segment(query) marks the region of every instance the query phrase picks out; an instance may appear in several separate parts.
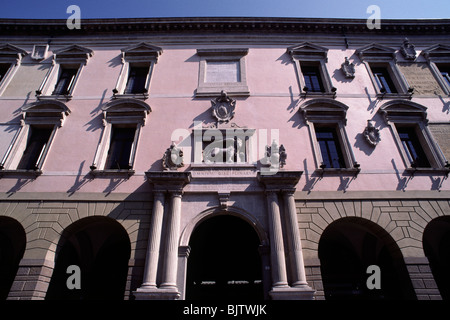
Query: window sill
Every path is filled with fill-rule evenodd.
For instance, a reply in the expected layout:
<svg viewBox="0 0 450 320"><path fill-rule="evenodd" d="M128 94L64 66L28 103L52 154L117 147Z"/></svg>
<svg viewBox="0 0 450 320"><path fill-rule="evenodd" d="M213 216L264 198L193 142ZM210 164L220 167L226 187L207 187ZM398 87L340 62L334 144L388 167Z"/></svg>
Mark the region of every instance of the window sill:
<svg viewBox="0 0 450 320"><path fill-rule="evenodd" d="M377 98L382 99L411 99L412 95L413 94L403 93L377 93L376 96Z"/></svg>
<svg viewBox="0 0 450 320"><path fill-rule="evenodd" d="M315 170L315 173L319 174L320 176L327 175L353 175L357 176L361 170L360 168L325 168L323 169L319 168Z"/></svg>
<svg viewBox="0 0 450 320"><path fill-rule="evenodd" d="M36 97L39 101L46 100L53 100L64 101L68 101L72 99L73 97L73 96L69 94L70 95L41 95L37 94Z"/></svg>
<svg viewBox="0 0 450 320"><path fill-rule="evenodd" d="M301 96L305 98L308 97L316 97L333 98L333 100L336 96L336 93L330 92L303 92L302 91Z"/></svg>
<svg viewBox="0 0 450 320"><path fill-rule="evenodd" d="M149 96L148 93L138 93L134 94L113 94L113 99L130 99L128 98L139 99L146 100L148 97Z"/></svg>
<svg viewBox="0 0 450 320"><path fill-rule="evenodd" d="M0 170L0 178L7 177L15 178L16 177L21 178L25 177L34 179L38 176L42 174L42 170L38 169L39 170L23 170L19 169L17 170Z"/></svg>
<svg viewBox="0 0 450 320"><path fill-rule="evenodd" d="M450 168L446 168L444 167L442 168L406 168L405 171L406 174L409 174L413 176L416 174L432 174L443 175L448 176L450 172Z"/></svg>
<svg viewBox="0 0 450 320"><path fill-rule="evenodd" d="M125 177L129 178L130 176L134 175L135 171L136 170L130 169L114 169L98 170L94 169L96 170L91 170L90 173L95 177Z"/></svg>

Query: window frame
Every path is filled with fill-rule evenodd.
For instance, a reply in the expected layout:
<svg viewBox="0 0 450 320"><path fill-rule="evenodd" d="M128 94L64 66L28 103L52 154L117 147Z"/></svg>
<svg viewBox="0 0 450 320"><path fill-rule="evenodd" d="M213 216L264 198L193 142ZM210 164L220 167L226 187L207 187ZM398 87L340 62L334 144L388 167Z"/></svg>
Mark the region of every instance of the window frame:
<svg viewBox="0 0 450 320"><path fill-rule="evenodd" d="M379 98L389 97L394 98L410 98L409 90L411 89L409 85L397 65L397 61L396 50L391 48L374 43L373 43L354 51L359 57L361 61L365 66L371 80L377 96ZM373 66L375 68L386 68L391 80L394 85L397 92L391 93L383 92L378 83L377 79L372 70Z"/></svg>
<svg viewBox="0 0 450 320"><path fill-rule="evenodd" d="M160 48L145 42L142 42L137 44L121 49L121 56L122 66L114 89L113 90L113 97L116 99L126 99L130 98L137 99L148 99L151 81L155 65L158 61L160 55L164 51ZM144 91L143 93L127 93L125 92L130 75L131 67L140 67L141 66L149 67L146 79Z"/></svg>
<svg viewBox="0 0 450 320"><path fill-rule="evenodd" d="M22 107L22 119L19 127L0 163L0 176L11 175L29 175L36 176L41 174L54 140L58 131L63 125L67 116L71 113L70 109L61 102L57 101L38 101ZM24 151L27 147L30 131L34 127L46 127L52 130L46 146L42 149L41 154L34 169L30 170L22 169L18 169L18 165L22 159Z"/></svg>
<svg viewBox="0 0 450 320"><path fill-rule="evenodd" d="M352 173L357 175L360 171L359 165L356 161L352 148L345 129L346 123L346 113L349 107L342 103L331 99L313 99L306 102L300 107L299 111L303 116L308 127L313 154L315 163L316 171L322 174L327 173ZM336 168L328 168L324 166L324 162L316 131L320 127L334 128L339 142L340 151L343 157L342 160L346 167Z"/></svg>
<svg viewBox="0 0 450 320"><path fill-rule="evenodd" d="M423 50L422 50L421 54L426 60L436 80L439 84L445 94L450 96L450 85L447 81L442 75L438 65L441 64L445 64L450 65L450 46L443 45L437 44Z"/></svg>
<svg viewBox="0 0 450 320"><path fill-rule="evenodd" d="M88 62L89 58L93 56L93 50L76 45L73 45L68 47L55 51L53 55L52 66L48 71L36 93L36 98L39 100L58 100L67 101L71 100L82 71ZM77 69L76 75L72 80L72 82L68 89L66 94L54 94L57 85L60 79L61 73L64 68L73 69Z"/></svg>
<svg viewBox="0 0 450 320"><path fill-rule="evenodd" d="M147 116L151 111L151 107L141 100L129 98L127 99L119 99L110 101L102 110L104 115L103 122L103 131L91 167L90 165L91 172L94 176L115 175L121 175L130 176L134 174L135 170L134 166L140 137L141 130L145 123ZM108 153L111 145L111 141L114 127L136 127L134 138L130 151L129 164L129 168L123 169L115 169L107 168Z"/></svg>
<svg viewBox="0 0 450 320"><path fill-rule="evenodd" d="M332 85L332 80L328 72L326 65L328 61L328 49L308 42L303 42L303 43L293 46L287 48L287 52L291 57L294 63L297 75L297 79L300 92L302 92L306 95L316 97L330 97L335 98L336 94L336 88ZM305 91L306 85L305 79L302 70L302 66L311 66L318 67L321 83L323 88L323 92Z"/></svg>
<svg viewBox="0 0 450 320"><path fill-rule="evenodd" d="M9 44L4 45L0 46L0 64L9 65L5 74L1 80L0 78L0 96L2 95L12 79L20 66L22 61L22 58L28 54L26 51L13 45Z"/></svg>
<svg viewBox="0 0 450 320"><path fill-rule="evenodd" d="M199 70L198 83L195 95L197 97L213 97L220 95L221 91L225 91L232 96L249 96L250 94L247 82L246 63L246 59L249 49L245 48L225 49L197 49L197 55L199 58ZM239 69L240 81L234 82L207 82L206 75L208 62L219 62L222 61L238 61Z"/></svg>
<svg viewBox="0 0 450 320"><path fill-rule="evenodd" d="M428 127L428 121L426 112L427 108L414 102L402 100L392 100L381 106L378 112L382 115L390 130L398 149L406 172L414 172L418 171L425 172L440 172L438 171L448 172L448 169L445 167L446 161L445 157L441 151L439 145L435 141ZM412 166L399 134L398 127L408 127L413 128L422 149L431 167L426 167Z"/></svg>

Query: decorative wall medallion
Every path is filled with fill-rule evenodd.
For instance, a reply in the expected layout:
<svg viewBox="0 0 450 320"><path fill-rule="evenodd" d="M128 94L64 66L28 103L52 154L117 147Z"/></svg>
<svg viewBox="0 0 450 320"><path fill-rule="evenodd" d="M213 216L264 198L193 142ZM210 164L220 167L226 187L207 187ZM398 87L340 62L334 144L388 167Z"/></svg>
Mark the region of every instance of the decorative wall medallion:
<svg viewBox="0 0 450 320"><path fill-rule="evenodd" d="M163 169L167 171L177 170L179 168L184 166L183 159L183 151L179 148L176 146L174 142L172 142L172 145L168 148L164 154L162 161Z"/></svg>
<svg viewBox="0 0 450 320"><path fill-rule="evenodd" d="M350 62L346 56L345 58L345 62L341 64L341 69L344 74L346 78L354 78L355 76L355 67L353 63L350 63Z"/></svg>
<svg viewBox="0 0 450 320"><path fill-rule="evenodd" d="M415 60L416 58L416 52L415 47L413 44L409 43L409 39L407 38L405 38L400 50L405 59L410 60Z"/></svg>
<svg viewBox="0 0 450 320"><path fill-rule="evenodd" d="M220 123L223 122L229 122L234 116L234 112L236 104L236 100L233 99L228 96L226 92L222 90L221 95L215 99L211 101L212 107L213 109L212 114Z"/></svg>
<svg viewBox="0 0 450 320"><path fill-rule="evenodd" d="M270 164L271 169L272 168L283 168L286 163L287 154L284 145L279 146L276 140L274 140L271 145L272 146L266 146L266 164Z"/></svg>
<svg viewBox="0 0 450 320"><path fill-rule="evenodd" d="M379 143L380 139L380 136L379 129L375 128L374 124L373 126L373 121L369 120L366 122L368 123L363 133L364 136L366 140L370 145L375 146Z"/></svg>

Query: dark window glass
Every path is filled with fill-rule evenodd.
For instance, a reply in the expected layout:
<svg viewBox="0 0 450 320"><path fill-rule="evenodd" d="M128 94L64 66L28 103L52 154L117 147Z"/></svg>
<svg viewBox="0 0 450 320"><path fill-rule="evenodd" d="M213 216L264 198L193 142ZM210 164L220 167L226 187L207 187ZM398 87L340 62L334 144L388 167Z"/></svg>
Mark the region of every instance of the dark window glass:
<svg viewBox="0 0 450 320"><path fill-rule="evenodd" d="M340 146L339 140L335 128L318 127L316 130L316 135L320 148L323 162L326 166L326 168L345 168L345 163Z"/></svg>
<svg viewBox="0 0 450 320"><path fill-rule="evenodd" d="M129 73L127 84L124 93L127 94L145 93L146 89L145 87L148 73L149 73L149 66L145 66L147 67L131 67Z"/></svg>
<svg viewBox="0 0 450 320"><path fill-rule="evenodd" d="M68 94L73 84L73 82L78 71L78 69L68 68L61 68L60 75L54 91L52 94L55 95L63 95Z"/></svg>
<svg viewBox="0 0 450 320"><path fill-rule="evenodd" d="M4 78L10 67L10 65L8 64L0 64L0 80L1 82Z"/></svg>
<svg viewBox="0 0 450 320"><path fill-rule="evenodd" d="M28 140L27 145L19 164L17 168L18 169L32 170L37 169L38 162L41 160L44 151L47 145L52 132L54 128L41 128L31 127Z"/></svg>
<svg viewBox="0 0 450 320"><path fill-rule="evenodd" d="M308 89L308 91L313 92L324 92L324 89L322 81L320 74L320 71L318 66L302 66L301 68L303 76L304 76L305 85Z"/></svg>
<svg viewBox="0 0 450 320"><path fill-rule="evenodd" d="M387 69L383 67L372 67L372 72L374 76L378 86L380 90L385 89L387 94L388 93L397 93L396 87L395 86L391 78Z"/></svg>
<svg viewBox="0 0 450 320"><path fill-rule="evenodd" d="M438 68L442 76L449 87L450 87L450 65L438 65Z"/></svg>
<svg viewBox="0 0 450 320"><path fill-rule="evenodd" d="M113 127L112 131L112 135L106 163L106 169L131 169L130 163L130 159L131 151L135 136L136 128L134 127L129 127L123 128Z"/></svg>
<svg viewBox="0 0 450 320"><path fill-rule="evenodd" d="M418 167L430 167L430 164L424 152L414 128L410 127L397 127L397 131L403 146L411 165L415 164L414 165Z"/></svg>

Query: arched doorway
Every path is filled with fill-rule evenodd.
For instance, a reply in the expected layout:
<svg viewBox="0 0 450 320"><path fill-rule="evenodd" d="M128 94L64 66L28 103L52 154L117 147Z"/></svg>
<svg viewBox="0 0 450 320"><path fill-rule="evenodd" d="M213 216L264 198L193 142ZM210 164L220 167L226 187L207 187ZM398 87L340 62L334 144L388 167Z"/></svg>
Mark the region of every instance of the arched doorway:
<svg viewBox="0 0 450 320"><path fill-rule="evenodd" d="M52 277L45 299L51 299L89 300L93 299L122 300L124 295L131 249L128 234L120 224L113 219L105 217L89 217L80 220L69 226L63 234ZM66 269L71 265L76 265L80 267L81 273L81 289L68 289L66 283L69 276Z"/></svg>
<svg viewBox="0 0 450 320"><path fill-rule="evenodd" d="M321 272L326 300L349 299L415 299L415 294L400 250L390 235L384 230L373 222L360 218L342 218L330 224L324 231L319 242L319 257L321 265ZM381 289L368 289L366 282L371 273L367 273L367 268L371 265L379 266L381 273Z"/></svg>
<svg viewBox="0 0 450 320"><path fill-rule="evenodd" d="M426 227L423 234L423 246L424 252L429 261L432 273L440 292L442 299L446 300L450 299L450 222L450 217L446 216L447 217L440 217L432 220Z"/></svg>
<svg viewBox="0 0 450 320"><path fill-rule="evenodd" d="M189 241L190 251L187 267L186 299L190 300L199 299L210 300L255 299L263 299L264 295L261 258L259 253L260 241L258 235L252 226L242 219L231 215L217 215L202 222L195 229Z"/></svg>
<svg viewBox="0 0 450 320"><path fill-rule="evenodd" d="M15 278L18 269L19 263L23 256L26 244L26 234L21 224L13 218L1 216L0 219L0 300L5 300L8 296L10 290Z"/></svg>

